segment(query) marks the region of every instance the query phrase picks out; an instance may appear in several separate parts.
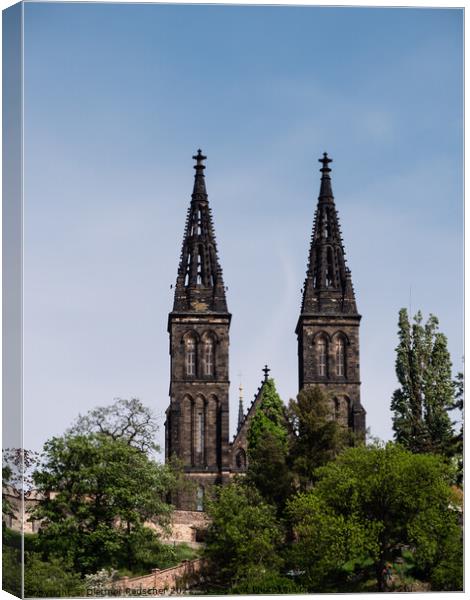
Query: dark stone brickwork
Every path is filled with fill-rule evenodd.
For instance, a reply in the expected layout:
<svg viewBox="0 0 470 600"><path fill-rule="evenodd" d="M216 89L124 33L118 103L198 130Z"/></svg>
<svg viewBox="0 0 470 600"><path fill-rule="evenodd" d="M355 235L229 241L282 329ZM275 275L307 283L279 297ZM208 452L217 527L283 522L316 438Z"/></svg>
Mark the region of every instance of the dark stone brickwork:
<svg viewBox="0 0 470 600"><path fill-rule="evenodd" d="M177 509L189 511L204 510L204 501L213 485L227 483L233 475L246 471L248 461L247 450L247 434L251 420L262 397L263 382L245 416L240 402L238 429L233 441L229 443L229 332L231 316L228 311L221 267L219 262L211 211L208 202L204 174L204 157L200 150L196 156L194 188L188 213L176 283L173 309L168 320L171 365L170 404L166 412L165 433L165 452L167 461L174 455L181 461L190 485L171 499ZM359 435L365 435L365 411L360 402L359 316L350 271L347 267L338 216L333 197L329 165L331 161L325 153L322 159L322 177L310 248L307 272L303 290L301 311L296 330L298 342L299 389L316 385L323 387L330 396L332 416ZM265 367L265 382L269 370Z"/></svg>
<svg viewBox="0 0 470 600"><path fill-rule="evenodd" d="M315 215L306 278L304 284L301 311L296 330L298 345L299 389L318 385L328 392L334 417L360 435L365 435L365 412L360 401L359 328L361 317L358 313L350 271L347 267L338 216L333 197L329 165L331 161L325 153L322 159L322 174L319 198Z"/></svg>
<svg viewBox="0 0 470 600"><path fill-rule="evenodd" d="M250 406L246 414L239 418L239 423L237 432L235 435L230 448L230 460L231 468L233 473L242 473L246 471L248 464L248 451L247 436L251 421L262 398L264 385L267 379L267 374L264 380L258 389Z"/></svg>
<svg viewBox="0 0 470 600"><path fill-rule="evenodd" d="M187 219L175 291L174 307L168 318L168 330L170 337L170 405L166 412L165 433L166 443L165 454L168 461L173 455L180 460L191 485L171 500L181 510L202 510L205 498L215 483L223 483L228 477L230 466L229 424L229 331L231 316L227 309L222 273L218 258L215 237L205 184L203 162L205 158L200 151L196 156L196 172L193 192Z"/></svg>

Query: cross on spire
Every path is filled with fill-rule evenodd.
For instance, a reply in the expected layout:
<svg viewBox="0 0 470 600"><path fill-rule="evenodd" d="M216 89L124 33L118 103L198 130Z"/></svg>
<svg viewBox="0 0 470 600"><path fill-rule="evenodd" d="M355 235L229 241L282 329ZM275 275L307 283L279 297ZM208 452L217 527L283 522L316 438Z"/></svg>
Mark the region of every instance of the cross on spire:
<svg viewBox="0 0 470 600"><path fill-rule="evenodd" d="M344 313L357 314L350 273L348 272L338 216L334 202L329 165L332 160L325 151L322 158L318 159L321 164L321 177L320 190L312 235L306 278L302 292L302 313Z"/></svg>
<svg viewBox="0 0 470 600"><path fill-rule="evenodd" d="M203 161L207 159L207 157L203 155L201 149L198 149L197 154L192 157L196 161L196 165L194 165L194 169L199 170L204 170L205 168L205 164L204 166Z"/></svg>
<svg viewBox="0 0 470 600"><path fill-rule="evenodd" d="M265 382L269 380L268 379L269 373L271 369L266 365L264 365L266 366L262 369L264 373L264 380Z"/></svg>
<svg viewBox="0 0 470 600"><path fill-rule="evenodd" d="M204 172L206 157L199 148L197 152L192 158L196 161L194 179L194 183L190 206L188 211L175 291L174 311L192 311L227 312L225 289L222 273L217 254L217 248L211 212L208 201Z"/></svg>

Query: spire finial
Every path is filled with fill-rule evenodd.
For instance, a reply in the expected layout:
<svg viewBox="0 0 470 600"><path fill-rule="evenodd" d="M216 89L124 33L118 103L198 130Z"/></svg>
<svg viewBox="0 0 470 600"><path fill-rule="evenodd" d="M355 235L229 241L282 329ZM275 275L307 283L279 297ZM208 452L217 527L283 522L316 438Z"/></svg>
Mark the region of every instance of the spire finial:
<svg viewBox="0 0 470 600"><path fill-rule="evenodd" d="M204 171L206 167L202 162L208 158L204 155L203 156L201 149L198 149L197 154L192 157L196 162L194 169L196 170L193 191L193 199L202 199L200 198L207 200L207 193L205 183Z"/></svg>
<svg viewBox="0 0 470 600"><path fill-rule="evenodd" d="M331 170L328 166L328 164L332 162L332 159L328 157L328 156L327 152L324 152L322 158L318 159L318 161L322 163L322 167L320 170L323 174L331 172Z"/></svg>
<svg viewBox="0 0 470 600"><path fill-rule="evenodd" d="M322 168L320 170L322 174L321 181L320 193L319 198L333 199L333 195L331 187L331 179L329 174L331 170L328 165L332 162L332 159L328 157L328 155L325 151L322 158L318 159L322 164Z"/></svg>
<svg viewBox="0 0 470 600"><path fill-rule="evenodd" d="M262 369L264 373L264 380L265 382L269 380L268 379L269 373L271 369L266 365L264 365L266 366Z"/></svg>
<svg viewBox="0 0 470 600"><path fill-rule="evenodd" d="M325 151L322 157L318 159L321 164L321 183L311 239L306 277L302 292L301 314L333 314L338 312L357 315L357 308L355 304L354 293L351 281L351 275L347 266L338 214L335 206L332 188L330 164L332 160Z"/></svg>
<svg viewBox="0 0 470 600"><path fill-rule="evenodd" d="M197 172L199 171L203 171L205 168L205 164L204 166L203 161L207 159L207 158L208 157L203 155L201 149L198 149L197 154L192 157L196 161L196 165L194 165L194 170L195 168Z"/></svg>

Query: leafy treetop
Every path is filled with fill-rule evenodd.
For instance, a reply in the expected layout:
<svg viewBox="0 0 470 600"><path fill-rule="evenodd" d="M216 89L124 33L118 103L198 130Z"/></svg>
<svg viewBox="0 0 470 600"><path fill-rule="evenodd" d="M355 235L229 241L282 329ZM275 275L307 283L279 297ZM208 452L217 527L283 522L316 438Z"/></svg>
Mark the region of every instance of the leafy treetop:
<svg viewBox="0 0 470 600"><path fill-rule="evenodd" d="M304 570L308 588L313 591L328 590L328 585L336 585L346 570L365 564L371 565L379 591L384 591L386 583L385 566L401 556L404 549L412 547L417 570L426 578L432 578L435 570L440 568L447 555L454 553L456 566L461 564L461 530L455 505L455 495L451 488L452 468L437 455L414 454L394 443L347 449L335 461L317 470L318 479L313 489L298 496L290 502L288 512L298 539L294 549L296 567ZM447 584L455 589L461 589L462 582L458 570L453 580Z"/></svg>
<svg viewBox="0 0 470 600"><path fill-rule="evenodd" d="M247 436L248 446L248 454L255 452L258 445L263 438L268 434L270 434L279 440L280 444L287 449L288 439L286 424L287 422L285 408L283 403L276 389L274 379L269 379L263 384L262 393L262 398L251 420Z"/></svg>
<svg viewBox="0 0 470 600"><path fill-rule="evenodd" d="M122 439L115 439L105 434L89 434L54 438L45 443L43 465L34 475L34 481L42 497L32 517L43 521L39 534L42 548L46 555L64 556L70 559L75 569L83 573L89 573L105 566L115 566L124 564L131 570L143 546L156 543L157 537L154 531L143 525L148 521L164 528L168 525L172 507L165 502L166 495L175 487L176 477L169 465L160 465Z"/></svg>
<svg viewBox="0 0 470 600"><path fill-rule="evenodd" d="M143 404L138 398L129 399L117 399L112 405L95 408L84 415L80 415L67 433L73 435L84 435L94 433L100 433L108 436L115 440L123 440L130 445L137 448L143 452L151 454L160 450L155 443L155 436L158 429L155 413Z"/></svg>

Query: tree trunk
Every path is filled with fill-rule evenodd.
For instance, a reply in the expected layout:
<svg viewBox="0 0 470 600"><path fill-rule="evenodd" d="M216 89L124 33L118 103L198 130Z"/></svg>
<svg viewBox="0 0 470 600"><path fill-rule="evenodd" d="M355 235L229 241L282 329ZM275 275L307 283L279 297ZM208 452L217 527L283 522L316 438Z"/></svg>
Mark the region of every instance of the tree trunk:
<svg viewBox="0 0 470 600"><path fill-rule="evenodd" d="M377 588L378 592L384 592L385 590L385 575L384 577L385 561L381 560L377 563L376 568L376 572Z"/></svg>
<svg viewBox="0 0 470 600"><path fill-rule="evenodd" d="M133 561L132 552L130 541L131 526L129 521L128 520L126 525L127 533L127 537L126 541L127 545L127 567L131 572L132 570L132 565Z"/></svg>

